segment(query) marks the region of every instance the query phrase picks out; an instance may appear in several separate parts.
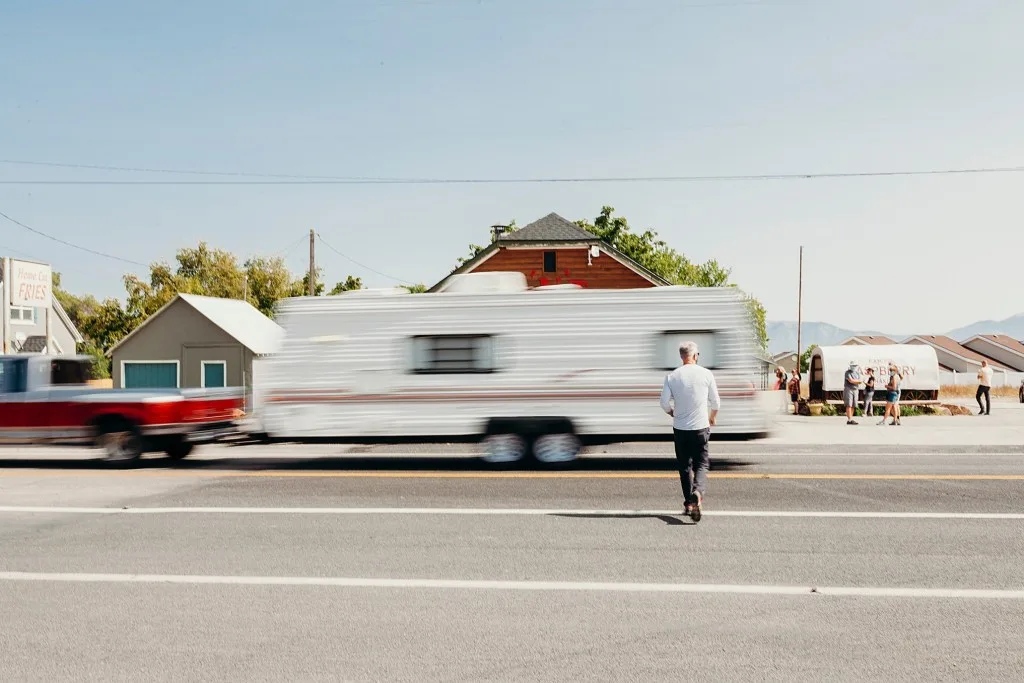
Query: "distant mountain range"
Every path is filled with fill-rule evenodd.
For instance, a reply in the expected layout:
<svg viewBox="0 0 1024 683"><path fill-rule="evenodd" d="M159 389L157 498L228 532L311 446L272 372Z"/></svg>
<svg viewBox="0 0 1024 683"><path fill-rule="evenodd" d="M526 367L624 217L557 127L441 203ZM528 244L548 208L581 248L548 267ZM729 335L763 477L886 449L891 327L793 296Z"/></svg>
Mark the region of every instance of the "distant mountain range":
<svg viewBox="0 0 1024 683"><path fill-rule="evenodd" d="M801 345L805 350L811 343L821 346L835 345L854 335L883 335L899 341L915 334L943 334L961 342L977 334L1005 334L1019 340L1024 340L1024 313L1000 321L980 321L951 331L935 333L930 331L922 332L890 333L866 330L852 330L821 322L804 322L802 326ZM769 349L772 354L795 350L797 345L797 325L795 321L768 321Z"/></svg>

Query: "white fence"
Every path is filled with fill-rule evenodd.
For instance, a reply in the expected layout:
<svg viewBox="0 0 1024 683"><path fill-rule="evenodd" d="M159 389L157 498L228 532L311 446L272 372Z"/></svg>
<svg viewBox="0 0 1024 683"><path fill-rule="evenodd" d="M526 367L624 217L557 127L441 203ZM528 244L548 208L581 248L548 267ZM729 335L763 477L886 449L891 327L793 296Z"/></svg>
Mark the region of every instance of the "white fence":
<svg viewBox="0 0 1024 683"><path fill-rule="evenodd" d="M945 386L955 385L956 386L976 386L978 382L976 373L940 371L940 385ZM992 387L997 387L1008 386L1015 387L1019 387L1024 379L1024 372L997 372L993 373Z"/></svg>

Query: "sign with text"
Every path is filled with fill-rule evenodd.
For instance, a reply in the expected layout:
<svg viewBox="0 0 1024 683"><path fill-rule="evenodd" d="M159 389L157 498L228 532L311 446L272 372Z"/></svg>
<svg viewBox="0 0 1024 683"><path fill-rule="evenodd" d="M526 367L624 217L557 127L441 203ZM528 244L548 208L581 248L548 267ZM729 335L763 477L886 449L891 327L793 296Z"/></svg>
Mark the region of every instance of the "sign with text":
<svg viewBox="0 0 1024 683"><path fill-rule="evenodd" d="M11 280L10 287L11 299L10 304L14 306L50 308L52 304L52 273L50 265L15 260L10 260Z"/></svg>

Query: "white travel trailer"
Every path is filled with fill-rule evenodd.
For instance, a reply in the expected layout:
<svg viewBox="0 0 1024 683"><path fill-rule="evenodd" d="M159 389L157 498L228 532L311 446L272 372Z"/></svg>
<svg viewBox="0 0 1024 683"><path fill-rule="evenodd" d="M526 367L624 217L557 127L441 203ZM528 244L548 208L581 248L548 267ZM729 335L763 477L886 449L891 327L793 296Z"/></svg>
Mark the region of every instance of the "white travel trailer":
<svg viewBox="0 0 1024 683"><path fill-rule="evenodd" d="M559 287L527 289L524 276L516 273L464 274L443 293L410 294L402 290L362 290L336 296L293 298L280 302L277 319L286 332L280 351L254 366L256 421L270 440L373 443L411 441L482 441L485 460L504 463L531 456L545 463L575 459L582 444L671 438L671 421L658 404L665 375L679 364L678 346L687 339L699 343L701 363L715 372L723 403L712 437L760 438L766 435L768 416L757 399L755 349L746 305L733 288L659 287L629 290L595 290Z"/></svg>
<svg viewBox="0 0 1024 683"><path fill-rule="evenodd" d="M843 403L844 376L851 363L857 364L863 379L868 368L873 368L876 379L876 393L880 399L884 396L884 388L889 376L888 369L892 362L900 369L903 376L900 401L904 403L929 403L937 401L940 381L938 359L933 347L922 344L887 344L883 345L848 345L816 347L812 353L810 364L809 399L832 403ZM863 389L858 398L863 399Z"/></svg>

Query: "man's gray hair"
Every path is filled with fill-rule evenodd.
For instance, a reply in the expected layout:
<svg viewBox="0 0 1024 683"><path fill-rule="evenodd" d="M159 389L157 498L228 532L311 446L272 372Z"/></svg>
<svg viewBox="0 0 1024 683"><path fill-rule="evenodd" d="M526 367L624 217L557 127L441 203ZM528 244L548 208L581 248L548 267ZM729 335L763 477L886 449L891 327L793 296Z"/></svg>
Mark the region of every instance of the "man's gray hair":
<svg viewBox="0 0 1024 683"><path fill-rule="evenodd" d="M695 357L699 351L698 346L695 342L687 341L680 344L679 349L680 355L684 360Z"/></svg>

